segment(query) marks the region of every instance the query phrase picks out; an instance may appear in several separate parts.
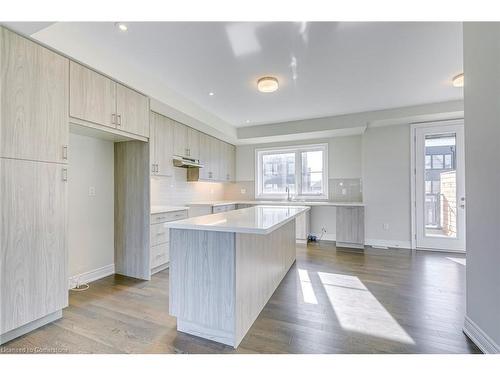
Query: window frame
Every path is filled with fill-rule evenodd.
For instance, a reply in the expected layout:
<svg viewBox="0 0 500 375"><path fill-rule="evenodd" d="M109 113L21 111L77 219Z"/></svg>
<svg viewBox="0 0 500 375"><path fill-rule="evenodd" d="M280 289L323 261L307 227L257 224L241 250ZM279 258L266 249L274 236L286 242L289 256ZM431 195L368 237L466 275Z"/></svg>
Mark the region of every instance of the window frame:
<svg viewBox="0 0 500 375"><path fill-rule="evenodd" d="M295 153L295 173L296 193L292 195L294 198L301 199L328 200L329 193L328 186L328 143L323 143L319 144L308 144L283 146L260 148L255 148L255 199L287 199L287 193L264 194L263 192L262 155L291 153ZM323 151L323 163L322 194L302 194L302 151Z"/></svg>

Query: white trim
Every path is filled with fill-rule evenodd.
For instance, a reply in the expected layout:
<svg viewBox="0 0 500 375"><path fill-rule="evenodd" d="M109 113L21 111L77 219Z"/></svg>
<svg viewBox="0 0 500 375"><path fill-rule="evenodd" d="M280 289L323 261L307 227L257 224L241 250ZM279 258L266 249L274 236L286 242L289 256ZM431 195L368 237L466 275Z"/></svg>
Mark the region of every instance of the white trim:
<svg viewBox="0 0 500 375"><path fill-rule="evenodd" d="M106 266L89 271L73 276L68 279L68 290L76 286L78 281L81 285L83 283L87 283L109 276L115 273L115 264L111 264Z"/></svg>
<svg viewBox="0 0 500 375"><path fill-rule="evenodd" d="M391 240L373 239L365 239L365 246L371 246L377 248L391 248L412 249L410 241Z"/></svg>
<svg viewBox="0 0 500 375"><path fill-rule="evenodd" d="M465 251L450 250L444 249L430 249L417 247L416 240L417 229L416 226L416 162L415 158L416 144L416 129L434 126L459 125L464 126L464 117L459 117L457 118L452 118L441 120L414 122L410 123L410 190L411 228L410 247L411 249L436 251L451 252L465 253Z"/></svg>
<svg viewBox="0 0 500 375"><path fill-rule="evenodd" d="M296 184L296 190L295 197L306 198L317 200L328 200L329 196L329 169L328 162L329 154L328 143L320 143L316 144L310 144L294 145L259 148L255 148L254 152L255 154L255 173L254 177L255 191L254 195L256 199L283 199L287 194L261 194L261 188L260 188L262 172L262 166L260 160L260 155L267 153L282 153L291 152L295 153L295 175L299 177ZM317 149L323 151L323 195L310 195L298 194L301 189L301 184L302 180L301 173L301 164L296 162L299 158L298 154L302 151L312 150Z"/></svg>
<svg viewBox="0 0 500 375"><path fill-rule="evenodd" d="M464 321L463 331L478 347L483 353L488 354L500 354L500 345L498 344L490 337L473 321L466 315Z"/></svg>

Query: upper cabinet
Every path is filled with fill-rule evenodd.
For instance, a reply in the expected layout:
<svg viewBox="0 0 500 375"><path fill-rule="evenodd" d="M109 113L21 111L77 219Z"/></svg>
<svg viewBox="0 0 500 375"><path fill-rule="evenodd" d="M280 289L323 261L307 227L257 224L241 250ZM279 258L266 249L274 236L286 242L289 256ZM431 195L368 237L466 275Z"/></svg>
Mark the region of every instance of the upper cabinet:
<svg viewBox="0 0 500 375"><path fill-rule="evenodd" d="M141 135L145 137L149 137L149 98L129 88L117 83L116 86L116 106L117 128L130 133Z"/></svg>
<svg viewBox="0 0 500 375"><path fill-rule="evenodd" d="M69 108L71 117L105 126L116 128L116 87L115 82L105 76L100 74L77 63L70 61L70 103Z"/></svg>
<svg viewBox="0 0 500 375"><path fill-rule="evenodd" d="M174 144L174 139L173 120L170 119L154 112L151 112L150 145L151 173L152 175L169 176L173 176L173 166L172 159Z"/></svg>
<svg viewBox="0 0 500 375"><path fill-rule="evenodd" d="M0 114L0 157L48 162L67 163L67 148L69 135L68 126L68 78L69 60L33 42L3 28L0 28L0 65L1 69L0 84L1 109Z"/></svg>
<svg viewBox="0 0 500 375"><path fill-rule="evenodd" d="M174 136L175 140L174 149L174 155L194 159L200 159L200 132L190 127L184 125L176 121L172 120L174 124Z"/></svg>
<svg viewBox="0 0 500 375"><path fill-rule="evenodd" d="M70 61L70 98L69 113L71 117L92 123L117 129L144 137L149 137L149 99L143 95L75 62Z"/></svg>
<svg viewBox="0 0 500 375"><path fill-rule="evenodd" d="M184 125L176 121L173 121L173 129L175 142L174 143L174 155L188 157L187 146L187 126Z"/></svg>
<svg viewBox="0 0 500 375"><path fill-rule="evenodd" d="M200 139L200 132L192 128L188 127L187 127L187 133L186 144L188 155L186 155L190 158L195 159L199 159Z"/></svg>

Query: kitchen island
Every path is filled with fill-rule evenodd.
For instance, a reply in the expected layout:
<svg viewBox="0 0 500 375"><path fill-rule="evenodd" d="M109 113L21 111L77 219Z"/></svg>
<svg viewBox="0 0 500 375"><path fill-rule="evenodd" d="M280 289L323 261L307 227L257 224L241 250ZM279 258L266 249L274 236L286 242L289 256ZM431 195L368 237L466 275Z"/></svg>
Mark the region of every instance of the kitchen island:
<svg viewBox="0 0 500 375"><path fill-rule="evenodd" d="M170 230L170 314L177 317L177 330L232 346L237 347L296 259L295 236L295 218L311 208L303 206L256 206L249 208L203 216L167 223Z"/></svg>

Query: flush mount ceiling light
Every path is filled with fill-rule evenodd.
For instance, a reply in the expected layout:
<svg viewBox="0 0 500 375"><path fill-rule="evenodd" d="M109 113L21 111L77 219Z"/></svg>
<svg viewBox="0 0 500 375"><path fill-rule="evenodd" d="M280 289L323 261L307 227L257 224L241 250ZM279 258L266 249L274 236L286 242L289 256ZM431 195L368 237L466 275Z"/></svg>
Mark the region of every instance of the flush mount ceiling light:
<svg viewBox="0 0 500 375"><path fill-rule="evenodd" d="M279 84L277 78L273 77L263 77L259 79L258 78L257 84L258 90L261 92L266 93L270 93L275 91L279 88Z"/></svg>
<svg viewBox="0 0 500 375"><path fill-rule="evenodd" d="M125 32L128 30L128 26L124 23L122 22L117 22L115 25L120 31Z"/></svg>
<svg viewBox="0 0 500 375"><path fill-rule="evenodd" d="M456 87L463 87L464 85L464 74L462 73L458 75L454 77L453 76L452 83L455 88Z"/></svg>
<svg viewBox="0 0 500 375"><path fill-rule="evenodd" d="M209 92L208 94L209 96L213 96L216 94L213 92Z"/></svg>

